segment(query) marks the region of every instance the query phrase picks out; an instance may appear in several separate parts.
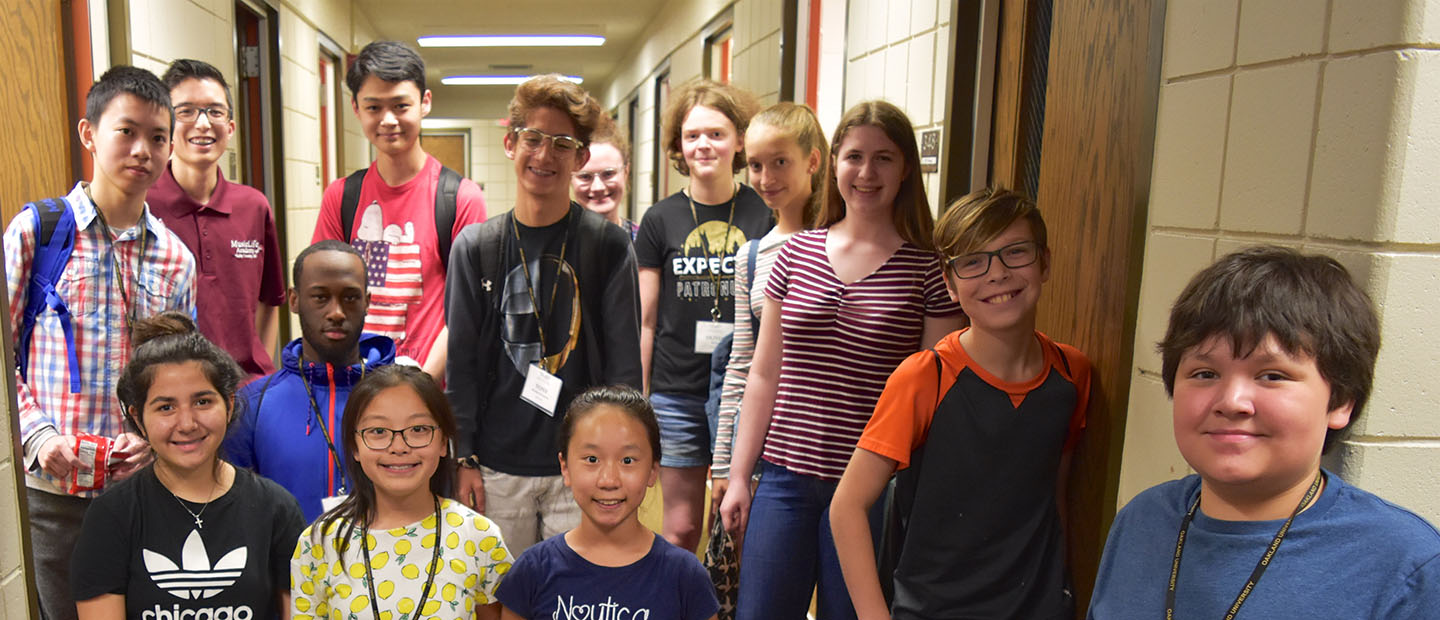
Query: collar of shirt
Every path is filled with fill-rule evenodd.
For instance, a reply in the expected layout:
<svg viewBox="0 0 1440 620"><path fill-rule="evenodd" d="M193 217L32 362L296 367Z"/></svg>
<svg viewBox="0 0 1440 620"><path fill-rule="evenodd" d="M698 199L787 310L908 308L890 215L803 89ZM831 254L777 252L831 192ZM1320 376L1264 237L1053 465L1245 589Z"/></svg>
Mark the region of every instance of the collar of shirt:
<svg viewBox="0 0 1440 620"><path fill-rule="evenodd" d="M77 230L86 230L96 219L97 208L84 190L89 185L85 180L77 183L67 197L74 211ZM150 211L149 206L143 206L141 220L151 237L152 242L159 241L162 223Z"/></svg>

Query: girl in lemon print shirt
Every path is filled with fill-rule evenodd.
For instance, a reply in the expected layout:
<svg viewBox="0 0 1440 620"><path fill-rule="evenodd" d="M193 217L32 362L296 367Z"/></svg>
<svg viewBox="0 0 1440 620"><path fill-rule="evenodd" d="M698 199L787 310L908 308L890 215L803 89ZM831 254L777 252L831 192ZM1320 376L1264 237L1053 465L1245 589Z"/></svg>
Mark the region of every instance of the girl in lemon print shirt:
<svg viewBox="0 0 1440 620"><path fill-rule="evenodd" d="M291 561L292 618L376 618L380 620L449 619L496 619L501 609L494 597L496 586L513 561L498 528L485 517L439 494L450 487L450 471L440 466L456 428L453 414L438 385L419 369L389 365L371 373L354 388L345 407L341 435L353 459L348 468L356 487L353 493L323 515L301 534Z"/></svg>

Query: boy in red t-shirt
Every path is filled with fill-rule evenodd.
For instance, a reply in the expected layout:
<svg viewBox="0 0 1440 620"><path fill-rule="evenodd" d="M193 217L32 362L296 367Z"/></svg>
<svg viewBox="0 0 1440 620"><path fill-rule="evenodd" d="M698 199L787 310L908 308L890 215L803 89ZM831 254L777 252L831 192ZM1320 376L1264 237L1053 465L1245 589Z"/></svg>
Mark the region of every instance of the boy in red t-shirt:
<svg viewBox="0 0 1440 620"><path fill-rule="evenodd" d="M425 64L417 52L396 41L377 41L366 45L350 66L345 80L352 93L352 107L367 139L375 147L377 158L363 178L351 231L343 230L341 209L345 179L336 180L325 189L312 243L327 239L350 241L365 255L372 298L364 330L393 338L397 346L397 363L412 360L438 380L443 379L447 357L447 338L444 313L444 288L446 268L436 230L435 201L442 167L439 161L425 152L420 143L421 120L430 112L431 93L425 86ZM487 211L479 185L462 177L457 192L451 240L468 224L484 222Z"/></svg>
<svg viewBox="0 0 1440 620"><path fill-rule="evenodd" d="M874 550L863 544L836 545L847 586L859 618L1015 617L1042 618L1069 616L1073 604L1066 585L1064 528L1061 517L1071 454L1083 424L1090 386L1090 364L1079 350L1053 341L1035 330L1035 317L1042 284L1048 279L1050 254L1043 219L1033 202L1016 192L983 190L956 200L936 224L934 244L943 257L946 287L968 316L972 325L942 338L933 349L913 354L892 373L833 498L829 513L836 541L872 541L867 513L894 474L896 483L890 514L906 526L881 559L894 558L893 574L878 575ZM881 584L893 580L893 599L888 605Z"/></svg>

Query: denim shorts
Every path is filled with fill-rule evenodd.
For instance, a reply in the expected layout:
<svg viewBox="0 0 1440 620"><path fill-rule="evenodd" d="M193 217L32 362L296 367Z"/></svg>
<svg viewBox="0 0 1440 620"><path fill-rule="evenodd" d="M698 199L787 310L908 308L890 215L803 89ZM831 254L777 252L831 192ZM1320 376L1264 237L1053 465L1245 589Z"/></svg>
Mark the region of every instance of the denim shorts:
<svg viewBox="0 0 1440 620"><path fill-rule="evenodd" d="M710 466L712 461L709 423L704 409L705 397L680 393L652 393L650 399L659 423L662 453L660 463L662 467L680 468Z"/></svg>

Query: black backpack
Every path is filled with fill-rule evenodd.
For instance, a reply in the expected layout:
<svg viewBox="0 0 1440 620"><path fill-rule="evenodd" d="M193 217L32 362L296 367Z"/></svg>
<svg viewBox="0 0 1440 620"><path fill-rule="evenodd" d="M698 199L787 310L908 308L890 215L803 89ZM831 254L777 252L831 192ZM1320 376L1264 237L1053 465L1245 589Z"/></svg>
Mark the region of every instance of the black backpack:
<svg viewBox="0 0 1440 620"><path fill-rule="evenodd" d="M459 173L447 167L442 166L438 181L434 204L437 248L442 267L448 271L448 262L454 231L456 216L458 191L462 177ZM359 205L359 197L368 166L347 176L344 183L341 206L341 227L346 243L352 242L355 216Z"/></svg>

